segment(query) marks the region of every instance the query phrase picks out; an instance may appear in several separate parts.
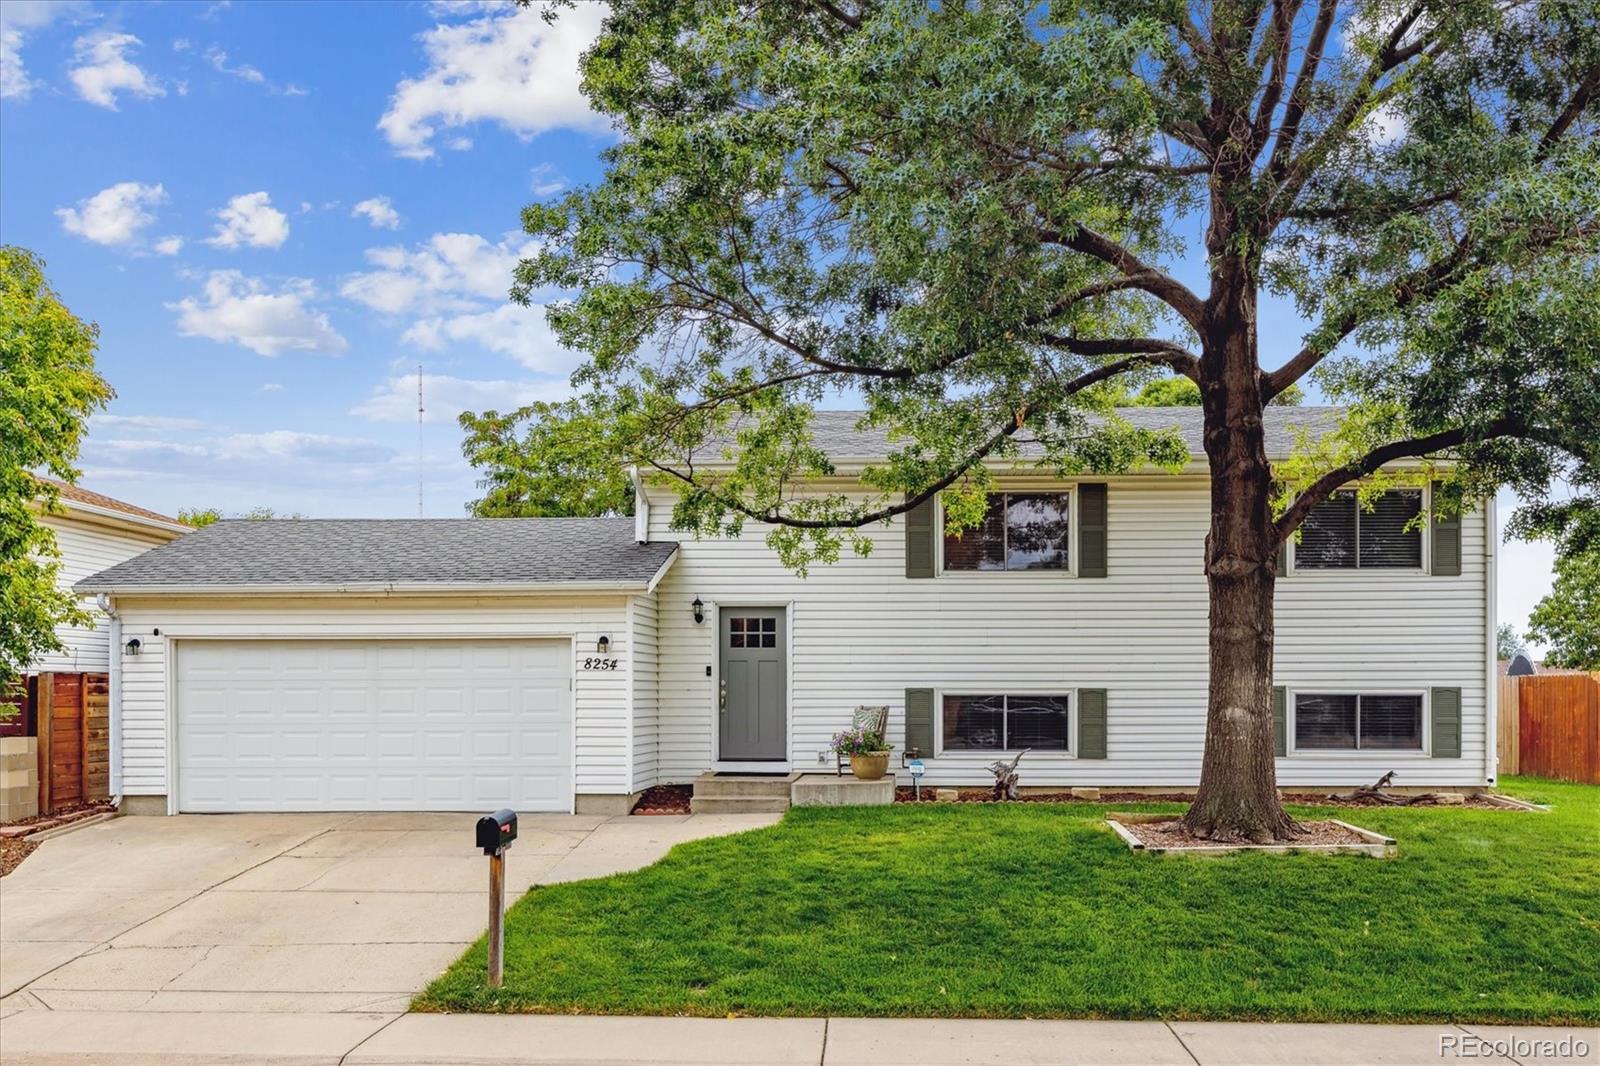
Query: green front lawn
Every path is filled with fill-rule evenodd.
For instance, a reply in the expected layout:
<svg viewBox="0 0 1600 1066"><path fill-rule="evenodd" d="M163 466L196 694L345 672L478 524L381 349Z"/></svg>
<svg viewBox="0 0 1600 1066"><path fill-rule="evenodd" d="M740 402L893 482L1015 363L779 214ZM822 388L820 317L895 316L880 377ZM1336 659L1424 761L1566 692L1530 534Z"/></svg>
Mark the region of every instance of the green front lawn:
<svg viewBox="0 0 1600 1066"><path fill-rule="evenodd" d="M1433 808L1296 811L1304 817L1332 814L1399 838L1399 859L1262 854L1209 858L1134 855L1103 825L1103 805L939 806L794 810L772 829L681 845L659 864L632 874L533 890L508 913L505 988L486 988L482 940L418 998L417 1009L668 1014L849 1015L1453 1020L1571 1023L1600 1022L1600 788L1509 778L1505 791L1555 805L1551 814Z"/></svg>

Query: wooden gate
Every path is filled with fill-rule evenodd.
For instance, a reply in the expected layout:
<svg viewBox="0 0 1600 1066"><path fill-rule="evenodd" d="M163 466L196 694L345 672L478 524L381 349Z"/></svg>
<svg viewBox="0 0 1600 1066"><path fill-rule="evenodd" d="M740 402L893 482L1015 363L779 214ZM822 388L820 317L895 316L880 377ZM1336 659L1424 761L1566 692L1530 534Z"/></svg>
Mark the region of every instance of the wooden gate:
<svg viewBox="0 0 1600 1066"><path fill-rule="evenodd" d="M1516 760L1521 773L1600 785L1600 678L1576 673L1526 676L1518 678L1517 702L1518 727Z"/></svg>
<svg viewBox="0 0 1600 1066"><path fill-rule="evenodd" d="M41 814L77 803L108 799L109 784L109 677L103 674L46 673L37 677L36 730L38 739L39 805Z"/></svg>

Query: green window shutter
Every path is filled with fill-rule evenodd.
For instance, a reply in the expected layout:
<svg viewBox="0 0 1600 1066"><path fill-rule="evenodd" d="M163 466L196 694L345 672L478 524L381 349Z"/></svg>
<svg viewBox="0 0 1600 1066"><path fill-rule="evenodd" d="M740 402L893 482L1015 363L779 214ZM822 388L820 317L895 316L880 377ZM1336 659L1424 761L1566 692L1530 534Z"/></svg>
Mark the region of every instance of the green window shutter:
<svg viewBox="0 0 1600 1066"><path fill-rule="evenodd" d="M933 689L905 689L905 749L917 749L921 757L932 757L934 753L934 693Z"/></svg>
<svg viewBox="0 0 1600 1066"><path fill-rule="evenodd" d="M1078 732L1077 757L1084 759L1105 759L1107 750L1107 691L1103 689L1079 689L1078 694Z"/></svg>
<svg viewBox="0 0 1600 1066"><path fill-rule="evenodd" d="M1107 486L1103 483L1085 483L1078 486L1079 512L1079 549L1078 576L1086 578L1103 578L1107 576Z"/></svg>
<svg viewBox="0 0 1600 1066"><path fill-rule="evenodd" d="M1432 540L1432 574L1436 576L1459 576L1462 571L1461 544L1461 519L1459 515L1440 518L1436 505L1428 523ZM1439 482L1433 484L1433 498L1436 499L1439 491Z"/></svg>
<svg viewBox="0 0 1600 1066"><path fill-rule="evenodd" d="M905 523L905 561L907 578L931 578L935 577L936 503L936 497L931 497L904 513Z"/></svg>
<svg viewBox="0 0 1600 1066"><path fill-rule="evenodd" d="M1431 689L1432 757L1460 758L1461 754L1461 689L1457 687L1441 687Z"/></svg>
<svg viewBox="0 0 1600 1066"><path fill-rule="evenodd" d="M1287 753L1287 708L1286 687L1275 686L1272 691L1274 753L1276 757L1285 757Z"/></svg>

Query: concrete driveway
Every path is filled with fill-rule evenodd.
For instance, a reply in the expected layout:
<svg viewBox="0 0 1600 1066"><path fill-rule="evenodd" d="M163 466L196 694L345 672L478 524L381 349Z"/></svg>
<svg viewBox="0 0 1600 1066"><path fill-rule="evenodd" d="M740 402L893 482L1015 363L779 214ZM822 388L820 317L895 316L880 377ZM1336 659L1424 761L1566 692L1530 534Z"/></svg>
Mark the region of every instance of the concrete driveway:
<svg viewBox="0 0 1600 1066"><path fill-rule="evenodd" d="M487 861L471 845L474 816L449 814L286 814L117 818L47 841L0 885L0 1017L31 1009L63 1011L282 1011L328 1013L397 1011L483 932L486 922ZM669 817L527 815L507 859L507 902L535 885L599 876L649 865L678 842L773 824L779 815L700 815Z"/></svg>

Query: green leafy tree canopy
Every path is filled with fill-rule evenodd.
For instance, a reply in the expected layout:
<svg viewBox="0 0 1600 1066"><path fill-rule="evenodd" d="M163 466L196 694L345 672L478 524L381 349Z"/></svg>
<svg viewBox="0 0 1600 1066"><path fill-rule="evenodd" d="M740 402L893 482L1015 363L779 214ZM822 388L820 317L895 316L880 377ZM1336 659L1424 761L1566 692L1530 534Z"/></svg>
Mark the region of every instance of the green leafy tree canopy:
<svg viewBox="0 0 1600 1066"><path fill-rule="evenodd" d="M827 0L753 5L732 0L616 0L582 67L584 93L619 131L599 183L522 212L540 251L517 267L513 299L569 292L548 315L559 340L587 357L575 376L584 398L559 416L604 427L591 435L542 428L520 462L535 470L633 464L677 488L673 525L702 534L732 534L758 518L780 558L795 568L872 544L860 531L941 494L949 527L975 525L996 471L1018 463L1030 443L1044 472L1115 474L1147 463L1176 469L1191 458L1175 433L1143 430L1114 414L1117 396L1174 373L1197 383L1213 495L1204 562L1211 598L1209 715L1201 784L1185 824L1197 832L1272 838L1295 831L1275 797L1270 710L1275 559L1311 509L1341 485L1375 476L1444 480L1437 504L1447 513L1506 484L1537 500L1561 477L1590 508L1600 484L1600 139L1595 136L1600 40L1594 0L1264 0L1260 2ZM866 407L862 426L888 432L892 454L858 474L861 491L793 492L836 470L809 432L814 409L843 400ZM1349 412L1340 429L1274 470L1266 459L1262 409L1308 376ZM1282 351L1261 351L1260 302L1268 293L1294 302L1306 329ZM1174 269L1197 233L1204 272Z"/></svg>
<svg viewBox="0 0 1600 1066"><path fill-rule="evenodd" d="M261 520L305 518L301 513L286 513L280 514L271 508L260 506L246 511L226 514L217 508L180 508L177 515L179 521L194 528L203 528L225 519Z"/></svg>
<svg viewBox="0 0 1600 1066"><path fill-rule="evenodd" d="M37 655L62 648L54 628L66 624L89 624L90 617L71 593L57 587L60 557L53 533L38 517L58 509L58 491L51 482L34 477L37 470L69 483L79 475L75 463L90 415L111 400L115 393L94 367L99 328L72 315L45 278L43 262L29 250L0 245L0 688L12 685Z"/></svg>
<svg viewBox="0 0 1600 1066"><path fill-rule="evenodd" d="M1551 592L1537 604L1529 620L1529 637L1547 646L1545 665L1600 671L1600 551L1586 550L1559 555L1555 565L1555 577Z"/></svg>
<svg viewBox="0 0 1600 1066"><path fill-rule="evenodd" d="M1508 660L1520 653L1526 653L1526 643L1515 627L1509 623L1502 623L1496 629L1496 655L1499 660Z"/></svg>

